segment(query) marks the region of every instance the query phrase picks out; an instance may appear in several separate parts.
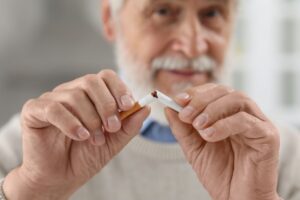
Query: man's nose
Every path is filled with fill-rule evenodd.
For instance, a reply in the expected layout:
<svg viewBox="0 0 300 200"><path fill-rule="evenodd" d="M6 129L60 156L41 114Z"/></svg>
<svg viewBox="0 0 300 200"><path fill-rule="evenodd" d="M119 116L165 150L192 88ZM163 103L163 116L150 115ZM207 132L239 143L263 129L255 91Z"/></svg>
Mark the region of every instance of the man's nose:
<svg viewBox="0 0 300 200"><path fill-rule="evenodd" d="M183 21L177 31L177 34L176 39L173 44L173 49L177 51L181 51L183 53L189 58L194 58L207 52L208 50L208 43L205 31L198 20L193 17L189 17L189 18Z"/></svg>

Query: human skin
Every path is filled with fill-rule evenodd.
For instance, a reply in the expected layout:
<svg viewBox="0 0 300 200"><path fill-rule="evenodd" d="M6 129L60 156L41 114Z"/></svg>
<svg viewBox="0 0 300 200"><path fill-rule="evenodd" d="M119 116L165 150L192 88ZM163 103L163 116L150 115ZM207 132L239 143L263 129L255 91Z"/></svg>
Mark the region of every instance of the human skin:
<svg viewBox="0 0 300 200"><path fill-rule="evenodd" d="M23 137L23 163L6 177L4 189L9 199L66 199L102 169L138 132L143 122L150 112L149 108L145 108L128 119L120 122L117 109L128 110L133 104L131 92L115 73L105 69L97 74L85 76L59 86L35 99L30 100L24 105L21 116ZM251 99L226 87L208 83L212 81L208 73L196 73L187 68L174 72L166 70L159 70L152 80L156 88L175 98L185 109L178 114L169 110L165 111L172 130L198 177L213 199L277 199L276 187L277 183L277 167L279 143L278 133L272 124L263 114ZM234 1L187 0L160 1L150 4L151 0L127 0L120 12L117 24L112 18L108 1L102 0L102 14L104 33L107 39L113 42L117 41L120 33L133 58L151 67L151 62L156 56L169 55L178 55L188 58L209 54L221 67L229 44L234 18ZM189 81L194 86L178 96L171 88L173 84L181 81ZM200 128L199 116L202 113L206 113L207 124ZM215 134L208 137L203 129L215 127ZM127 95L123 100L128 103L121 104L123 95ZM193 114L187 114L189 109Z"/></svg>
<svg viewBox="0 0 300 200"><path fill-rule="evenodd" d="M142 63L146 63L149 68L151 62L155 57L164 55L181 56L190 59L203 55L209 55L221 66L224 60L226 51L230 42L231 33L234 22L234 16L235 10L232 0L227 3L223 0L219 1L210 1L206 0L198 1L193 0L183 1L178 0L172 1L156 1L152 4L148 3L154 1L142 0L140 1L128 1L120 13L119 23L123 41L126 46L130 47L130 53L135 60ZM194 73L185 77L185 72L192 71L189 69L177 71L177 75L169 70L159 70L153 81L156 88L172 97L176 96L176 92L172 91L172 85L177 82L189 81L194 85L204 84L211 81L207 74L203 73ZM116 28L108 23L105 27L108 36L112 41L116 41ZM112 19L106 19L109 23Z"/></svg>
<svg viewBox="0 0 300 200"><path fill-rule="evenodd" d="M124 84L112 70L104 70L97 74L87 75L67 83L60 85L53 90L42 95L39 98L30 100L24 105L21 116L23 140L23 162L21 166L10 173L5 180L4 189L8 199L67 199L80 187L97 173L137 134L138 134L143 122L150 112L150 109L146 107L141 110L130 117L120 122L117 108L125 111L131 108L134 103L130 93Z"/></svg>
<svg viewBox="0 0 300 200"><path fill-rule="evenodd" d="M212 84L208 84L192 88L184 94L180 94L175 100L185 108L178 114L168 108L166 111L171 129L182 148L187 159L192 166L201 182L210 194L213 199L231 199L229 200L249 199L268 200L279 199L276 191L277 183L277 171L279 148L279 139L278 132L270 121L252 100L243 93L234 91L229 88L223 86Z"/></svg>

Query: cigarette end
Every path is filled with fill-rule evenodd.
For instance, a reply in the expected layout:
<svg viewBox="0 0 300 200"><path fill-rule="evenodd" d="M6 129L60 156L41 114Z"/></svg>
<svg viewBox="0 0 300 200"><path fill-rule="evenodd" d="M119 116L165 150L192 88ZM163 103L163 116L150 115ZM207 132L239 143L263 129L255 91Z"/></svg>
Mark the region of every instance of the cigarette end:
<svg viewBox="0 0 300 200"><path fill-rule="evenodd" d="M157 91L153 91L151 94L154 98L158 98L158 94Z"/></svg>
<svg viewBox="0 0 300 200"><path fill-rule="evenodd" d="M125 119L133 114L138 111L142 109L142 108L138 102L129 110L127 111L122 111L118 114L120 114L120 118L121 120Z"/></svg>

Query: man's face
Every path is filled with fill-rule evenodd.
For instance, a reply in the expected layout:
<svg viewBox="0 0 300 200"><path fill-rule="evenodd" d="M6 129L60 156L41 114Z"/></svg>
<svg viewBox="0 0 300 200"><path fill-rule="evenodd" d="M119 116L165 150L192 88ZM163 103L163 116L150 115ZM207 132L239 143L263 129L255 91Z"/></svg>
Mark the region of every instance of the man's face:
<svg viewBox="0 0 300 200"><path fill-rule="evenodd" d="M234 4L235 0L127 0L120 12L116 24L116 40L118 64L133 91L139 98L153 89L157 89L171 96L173 96L191 86L203 84L213 81L215 76L223 64L230 37L235 10Z"/></svg>
<svg viewBox="0 0 300 200"><path fill-rule="evenodd" d="M226 50L229 42L234 10L233 0L127 0L120 14L120 29L125 47L132 58L139 63L143 63L143 67L153 68L153 61L157 58L171 57L169 58L180 58L191 61L203 56L207 56L213 59L219 67L222 66ZM173 88L174 84L183 82L195 84L202 84L211 81L208 73L203 73L192 69L191 62L178 69L171 69L175 63L165 63L167 59L161 61L161 65L171 65L168 67L158 66L158 70L153 76L153 83L157 89L164 91L170 95L174 95L175 92Z"/></svg>

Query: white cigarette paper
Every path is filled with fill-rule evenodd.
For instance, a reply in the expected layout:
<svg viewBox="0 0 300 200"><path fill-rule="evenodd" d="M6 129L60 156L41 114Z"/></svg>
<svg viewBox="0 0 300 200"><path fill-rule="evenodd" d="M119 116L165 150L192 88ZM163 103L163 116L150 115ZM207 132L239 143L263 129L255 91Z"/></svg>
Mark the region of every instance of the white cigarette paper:
<svg viewBox="0 0 300 200"><path fill-rule="evenodd" d="M153 94L148 94L148 95L139 100L138 103L141 107L143 107L150 104L156 100L152 95Z"/></svg>
<svg viewBox="0 0 300 200"><path fill-rule="evenodd" d="M182 111L182 107L173 101L171 98L164 94L158 91L154 91L141 99L137 102L135 104L131 110L125 111L120 112L120 116L121 120L125 119L126 118L134 113L138 111L147 105L151 104L152 102L157 101L170 108L178 112Z"/></svg>
<svg viewBox="0 0 300 200"><path fill-rule="evenodd" d="M178 112L180 112L183 108L172 100L171 98L161 92L157 91L156 92L157 96L157 100L164 105Z"/></svg>

